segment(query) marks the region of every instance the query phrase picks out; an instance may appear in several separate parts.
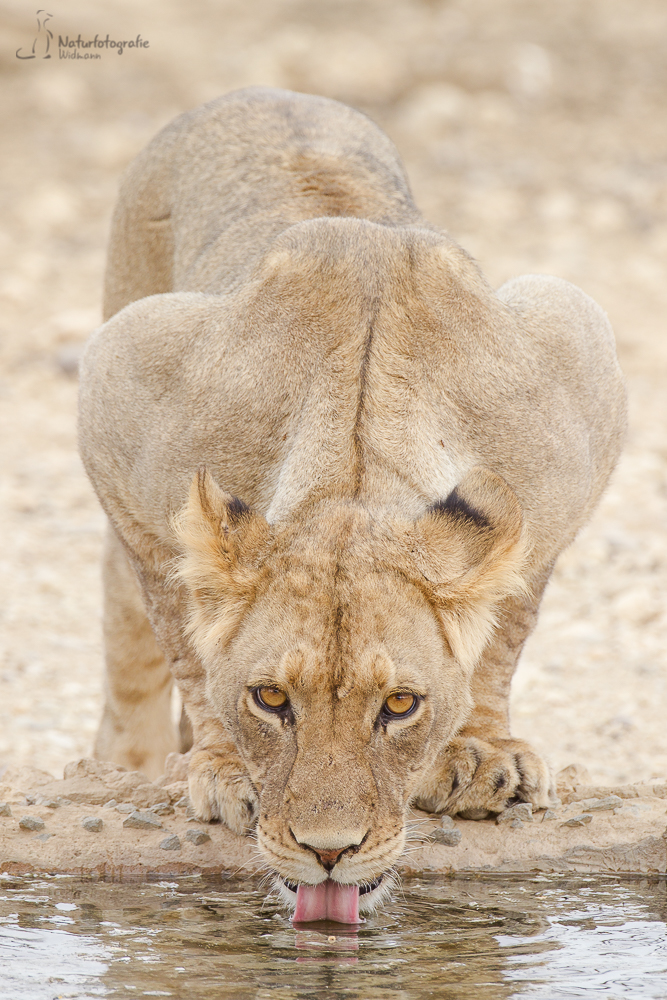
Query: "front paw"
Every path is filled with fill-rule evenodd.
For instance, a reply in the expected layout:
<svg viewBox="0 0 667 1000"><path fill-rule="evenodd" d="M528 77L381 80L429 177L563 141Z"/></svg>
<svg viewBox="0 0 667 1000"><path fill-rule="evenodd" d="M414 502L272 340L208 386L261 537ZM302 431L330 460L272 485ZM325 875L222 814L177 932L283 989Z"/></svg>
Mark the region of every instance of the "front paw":
<svg viewBox="0 0 667 1000"><path fill-rule="evenodd" d="M188 774L190 799L197 818L207 821L219 819L235 833L244 835L254 828L257 820L259 805L257 793L239 757L233 754L216 754L206 749L192 752Z"/></svg>
<svg viewBox="0 0 667 1000"><path fill-rule="evenodd" d="M413 805L432 813L462 814L469 819L481 819L491 814L501 812L514 801L525 801L531 803L534 809L546 808L553 799L553 784L548 766L526 742L510 738L488 741L472 736L461 736L451 741L441 759L413 798Z"/></svg>

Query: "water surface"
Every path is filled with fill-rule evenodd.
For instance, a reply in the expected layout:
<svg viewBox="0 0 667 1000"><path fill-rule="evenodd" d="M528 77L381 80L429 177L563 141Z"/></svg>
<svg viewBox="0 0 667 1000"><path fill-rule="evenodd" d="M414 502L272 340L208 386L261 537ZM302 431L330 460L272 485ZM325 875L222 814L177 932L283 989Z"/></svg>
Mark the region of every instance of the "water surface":
<svg viewBox="0 0 667 1000"><path fill-rule="evenodd" d="M406 879L391 903L355 931L333 924L294 928L276 900L268 899L257 880L185 878L149 883L109 883L65 877L18 877L0 876L0 1000L77 1000L155 996L194 1000L229 998L236 1000L450 1000L504 1000L508 998L588 998L665 1000L667 996L667 886L664 878L625 881L587 877L573 878L423 877Z"/></svg>

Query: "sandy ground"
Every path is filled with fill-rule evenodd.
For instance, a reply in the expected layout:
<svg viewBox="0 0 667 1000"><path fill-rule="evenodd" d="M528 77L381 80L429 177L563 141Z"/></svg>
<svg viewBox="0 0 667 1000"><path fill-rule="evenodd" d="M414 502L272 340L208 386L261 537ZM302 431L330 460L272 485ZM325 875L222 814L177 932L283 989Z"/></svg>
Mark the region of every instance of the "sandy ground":
<svg viewBox="0 0 667 1000"><path fill-rule="evenodd" d="M194 819L187 795L186 759L172 753L167 760L167 773L154 783L138 772L128 772L109 763L86 759L67 764L63 780L53 780L48 773L31 767L7 768L0 782L0 872L44 871L56 874L93 874L115 880L138 875L267 871L253 835L241 838L219 823L206 824ZM437 817L416 810L408 817L406 850L395 866L400 872L457 871L624 873L664 873L667 869L667 836L665 811L667 783L604 787L576 784L571 775L558 786L560 802L533 815L528 804L512 807L495 820L475 821Z"/></svg>
<svg viewBox="0 0 667 1000"><path fill-rule="evenodd" d="M477 257L494 284L524 272L551 272L579 284L609 311L630 393L630 429L624 456L599 511L557 568L514 685L514 732L532 741L559 768L573 761L587 765L594 783L615 784L666 775L667 504L665 270L667 247L667 63L664 58L667 18L665 0L559 0L462 0L442 3L411 0L280 0L87 3L61 0L51 21L53 59L18 60L14 52L29 53L35 36L34 9L27 3L0 3L2 132L0 262L0 462L1 482L0 611L0 766L33 764L59 775L65 762L89 754L102 700L99 562L103 519L76 455L76 356L85 337L98 322L106 234L119 176L133 155L175 114L235 87L257 82L320 93L360 106L388 131L405 159L417 201L429 219L444 227ZM104 53L98 61L58 60L57 35L74 37L130 39L141 33L149 48Z"/></svg>

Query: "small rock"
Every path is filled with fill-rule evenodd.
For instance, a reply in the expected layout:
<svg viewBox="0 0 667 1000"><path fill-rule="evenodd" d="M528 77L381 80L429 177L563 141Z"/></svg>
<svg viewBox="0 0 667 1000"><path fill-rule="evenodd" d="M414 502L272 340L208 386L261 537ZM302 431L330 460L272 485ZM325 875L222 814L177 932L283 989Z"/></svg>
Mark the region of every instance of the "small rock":
<svg viewBox="0 0 667 1000"><path fill-rule="evenodd" d="M581 814L570 819L562 823L560 827L581 827L590 823L593 817L589 814Z"/></svg>
<svg viewBox="0 0 667 1000"><path fill-rule="evenodd" d="M61 807L66 807L71 805L72 801L68 798L60 796L59 795L55 801L59 804L57 805Z"/></svg>
<svg viewBox="0 0 667 1000"><path fill-rule="evenodd" d="M61 802L56 799L46 799L41 803L48 808L54 810L60 808Z"/></svg>
<svg viewBox="0 0 667 1000"><path fill-rule="evenodd" d="M521 802L507 808L496 817L496 824L508 824L513 825L513 821L517 819L523 822L533 822L532 807L530 803Z"/></svg>
<svg viewBox="0 0 667 1000"><path fill-rule="evenodd" d="M210 835L203 830L199 829L192 829L187 831L185 836L185 840L195 845L200 845L211 840Z"/></svg>
<svg viewBox="0 0 667 1000"><path fill-rule="evenodd" d="M441 819L441 826L443 830L451 830L456 828L456 825L452 817L448 815L443 815Z"/></svg>
<svg viewBox="0 0 667 1000"><path fill-rule="evenodd" d="M81 823L82 827L87 831L97 833L103 829L103 822L101 818L93 816L89 816L84 818Z"/></svg>
<svg viewBox="0 0 667 1000"><path fill-rule="evenodd" d="M586 812L612 810L622 805L623 800L621 797L612 794L602 798L594 798L577 801L576 806Z"/></svg>
<svg viewBox="0 0 667 1000"><path fill-rule="evenodd" d="M134 805L130 803L121 803L115 807L118 812L122 814L130 814L136 811L136 809Z"/></svg>
<svg viewBox="0 0 667 1000"><path fill-rule="evenodd" d="M0 802L0 816L5 816L12 817L12 812L9 803L5 802Z"/></svg>
<svg viewBox="0 0 667 1000"><path fill-rule="evenodd" d="M510 824L509 824L511 828L523 828L524 822L520 818L516 817L511 820Z"/></svg>
<svg viewBox="0 0 667 1000"><path fill-rule="evenodd" d="M551 809L546 809L544 813L542 818L542 822L554 820L558 818L558 813Z"/></svg>
<svg viewBox="0 0 667 1000"><path fill-rule="evenodd" d="M24 830L29 831L35 831L44 830L45 824L41 818L28 815L23 817L19 821L19 827Z"/></svg>
<svg viewBox="0 0 667 1000"><path fill-rule="evenodd" d="M162 825L154 814L147 812L140 812L136 811L126 817L123 823L123 828L144 829L162 829Z"/></svg>
<svg viewBox="0 0 667 1000"><path fill-rule="evenodd" d="M175 811L173 806L168 802L161 802L150 808L150 811L156 814L161 816L166 815L172 815Z"/></svg>
<svg viewBox="0 0 667 1000"><path fill-rule="evenodd" d="M103 805L103 808L108 809L116 808L117 804L118 804L116 799L112 798Z"/></svg>
<svg viewBox="0 0 667 1000"><path fill-rule="evenodd" d="M44 842L51 838L54 834L46 832L38 835L33 839Z"/></svg>
<svg viewBox="0 0 667 1000"><path fill-rule="evenodd" d="M184 795L174 804L178 808L182 808L187 809L190 805L190 800L188 795Z"/></svg>
<svg viewBox="0 0 667 1000"><path fill-rule="evenodd" d="M461 830L456 828L447 830L439 829L435 829L432 834L428 836L428 841L434 843L452 847L457 846L460 842L462 838Z"/></svg>
<svg viewBox="0 0 667 1000"><path fill-rule="evenodd" d="M166 850L181 850L181 844L180 840L177 835L173 834L164 839L160 844L161 849Z"/></svg>

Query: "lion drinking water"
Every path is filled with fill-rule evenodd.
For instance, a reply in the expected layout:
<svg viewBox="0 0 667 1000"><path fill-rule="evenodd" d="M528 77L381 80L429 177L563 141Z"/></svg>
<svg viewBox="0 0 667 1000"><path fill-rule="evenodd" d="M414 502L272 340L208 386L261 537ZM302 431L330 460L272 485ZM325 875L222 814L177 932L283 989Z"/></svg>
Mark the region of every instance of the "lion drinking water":
<svg viewBox="0 0 667 1000"><path fill-rule="evenodd" d="M352 923L387 892L390 869L405 847L405 813L411 802L431 811L483 817L518 799L543 808L550 798L549 768L529 745L509 735L508 701L511 678L555 560L593 511L618 456L624 421L624 393L609 325L601 309L579 289L557 278L525 275L493 291L465 251L418 215L394 146L367 117L332 100L253 87L229 95L174 120L137 159L125 179L113 223L106 283L105 323L92 337L82 367L80 429L82 458L110 522L105 561L106 705L96 745L97 755L157 776L167 753L182 746L169 716L172 676L178 685L191 726L190 796L198 817L219 818L239 834L256 827L258 844L300 920L328 916Z"/></svg>

